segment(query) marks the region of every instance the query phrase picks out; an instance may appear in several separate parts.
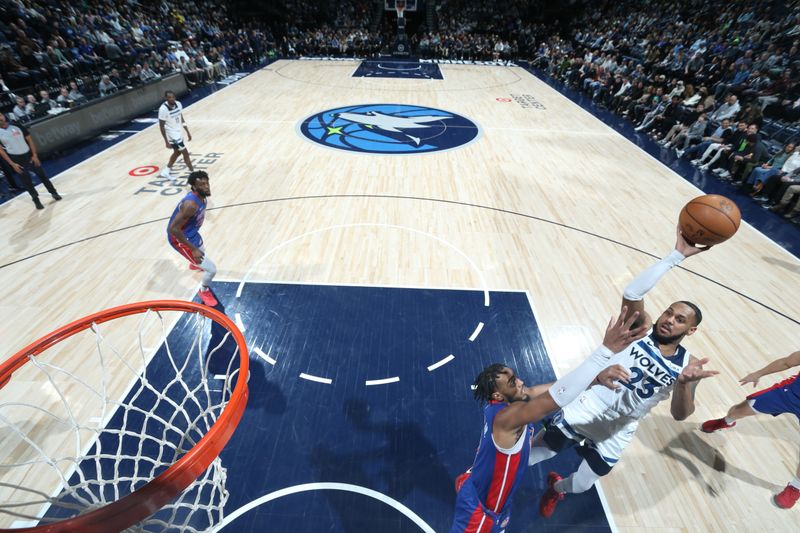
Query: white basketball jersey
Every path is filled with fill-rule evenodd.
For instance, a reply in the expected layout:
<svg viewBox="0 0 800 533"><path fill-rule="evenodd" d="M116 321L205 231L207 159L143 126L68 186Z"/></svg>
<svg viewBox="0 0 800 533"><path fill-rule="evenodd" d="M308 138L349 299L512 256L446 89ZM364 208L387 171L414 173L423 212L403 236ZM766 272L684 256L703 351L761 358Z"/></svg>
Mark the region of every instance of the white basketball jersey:
<svg viewBox="0 0 800 533"><path fill-rule="evenodd" d="M165 121L165 129L168 137L181 137L183 124L181 116L182 110L182 104L176 100L176 105L172 110L168 107L166 102L162 103L159 109L158 118Z"/></svg>
<svg viewBox="0 0 800 533"><path fill-rule="evenodd" d="M675 382L690 359L690 353L680 345L673 356L663 356L651 335L652 328L647 336L612 357L608 365L619 364L628 369L631 377L628 383L620 382L620 387L616 390L611 390L601 386L594 386L588 391L606 407L620 415L638 419L642 418L659 402L669 397Z"/></svg>

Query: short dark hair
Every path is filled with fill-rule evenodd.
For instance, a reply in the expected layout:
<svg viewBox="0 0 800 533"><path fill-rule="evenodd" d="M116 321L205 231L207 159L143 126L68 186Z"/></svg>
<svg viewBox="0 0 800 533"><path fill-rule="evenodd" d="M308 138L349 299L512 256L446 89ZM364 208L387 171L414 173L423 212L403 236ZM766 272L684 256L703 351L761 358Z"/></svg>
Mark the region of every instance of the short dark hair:
<svg viewBox="0 0 800 533"><path fill-rule="evenodd" d="M165 91L164 95L165 99L168 95L172 94L173 96L175 95L174 91L170 90L166 90L168 91Z"/></svg>
<svg viewBox="0 0 800 533"><path fill-rule="evenodd" d="M194 186L196 181L200 179L208 179L209 177L205 171L199 170L198 171L194 171L188 176L187 180L188 184L192 187Z"/></svg>
<svg viewBox="0 0 800 533"><path fill-rule="evenodd" d="M692 309L694 313L695 317L695 326L698 326L701 322L703 317L700 308L695 304L691 302L687 301L680 301L676 303L684 304Z"/></svg>
<svg viewBox="0 0 800 533"><path fill-rule="evenodd" d="M491 399L493 393L497 391L496 379L503 371L506 368L504 364L494 363L483 369L476 378L473 384L474 388L473 394L475 399L482 403L488 403Z"/></svg>

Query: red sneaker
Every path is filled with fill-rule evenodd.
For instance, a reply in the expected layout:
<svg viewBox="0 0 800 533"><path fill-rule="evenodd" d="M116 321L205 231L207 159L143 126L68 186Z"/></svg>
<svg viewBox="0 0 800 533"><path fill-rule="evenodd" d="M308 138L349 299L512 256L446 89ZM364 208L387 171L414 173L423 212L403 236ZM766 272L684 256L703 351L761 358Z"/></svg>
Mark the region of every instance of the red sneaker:
<svg viewBox="0 0 800 533"><path fill-rule="evenodd" d="M722 418L709 420L705 422L701 425L701 431L708 433L712 433L719 430L724 429L733 428L736 424L735 420L732 424L727 424L724 417Z"/></svg>
<svg viewBox="0 0 800 533"><path fill-rule="evenodd" d="M793 507L800 497L800 489L797 488L789 484L778 494L773 497L773 499L776 505L781 508L786 509Z"/></svg>
<svg viewBox="0 0 800 533"><path fill-rule="evenodd" d="M555 483L561 480L561 476L554 472L550 472L547 478L548 488L543 495L540 501L539 510L542 517L548 518L552 515L557 505L558 501L563 500L564 496L564 492L558 492L554 487Z"/></svg>
<svg viewBox="0 0 800 533"><path fill-rule="evenodd" d="M207 289L201 289L198 294L202 302L206 305L210 307L214 307L218 305L218 302L215 297L211 290Z"/></svg>
<svg viewBox="0 0 800 533"><path fill-rule="evenodd" d="M197 271L202 271L203 269L199 267L192 263L189 263L189 266L190 270Z"/></svg>

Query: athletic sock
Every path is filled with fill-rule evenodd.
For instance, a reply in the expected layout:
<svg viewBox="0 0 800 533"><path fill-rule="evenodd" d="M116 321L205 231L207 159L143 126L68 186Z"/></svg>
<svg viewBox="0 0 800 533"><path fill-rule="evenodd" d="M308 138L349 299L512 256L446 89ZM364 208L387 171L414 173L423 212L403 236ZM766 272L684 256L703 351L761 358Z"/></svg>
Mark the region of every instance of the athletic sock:
<svg viewBox="0 0 800 533"><path fill-rule="evenodd" d="M794 487L798 489L800 489L800 477L796 477L790 481L789 484Z"/></svg>
<svg viewBox="0 0 800 533"><path fill-rule="evenodd" d="M735 420L727 416L724 419L724 420L727 425L731 425L735 423Z"/></svg>

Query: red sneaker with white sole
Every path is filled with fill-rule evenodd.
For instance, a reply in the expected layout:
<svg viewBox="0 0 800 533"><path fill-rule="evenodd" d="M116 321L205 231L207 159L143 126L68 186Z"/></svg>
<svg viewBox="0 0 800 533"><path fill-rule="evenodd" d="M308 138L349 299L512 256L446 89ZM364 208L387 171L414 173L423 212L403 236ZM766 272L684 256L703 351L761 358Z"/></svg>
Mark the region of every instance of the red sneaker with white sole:
<svg viewBox="0 0 800 533"><path fill-rule="evenodd" d="M561 476L554 472L550 472L547 478L548 488L543 495L540 501L539 510L542 517L547 518L552 516L559 501L563 500L565 493L557 491L554 487L555 483L561 480Z"/></svg>
<svg viewBox="0 0 800 533"><path fill-rule="evenodd" d="M789 484L778 494L773 497L773 500L777 506L784 509L788 509L794 506L794 505L800 498L800 489L797 488Z"/></svg>
<svg viewBox="0 0 800 533"><path fill-rule="evenodd" d="M203 303L204 304L210 307L214 307L218 305L218 302L211 290L205 289L198 292L200 298Z"/></svg>
<svg viewBox="0 0 800 533"><path fill-rule="evenodd" d="M701 431L708 433L712 433L719 430L731 428L737 425L735 421L731 424L727 424L724 417L722 418L709 420L705 422L701 425Z"/></svg>

